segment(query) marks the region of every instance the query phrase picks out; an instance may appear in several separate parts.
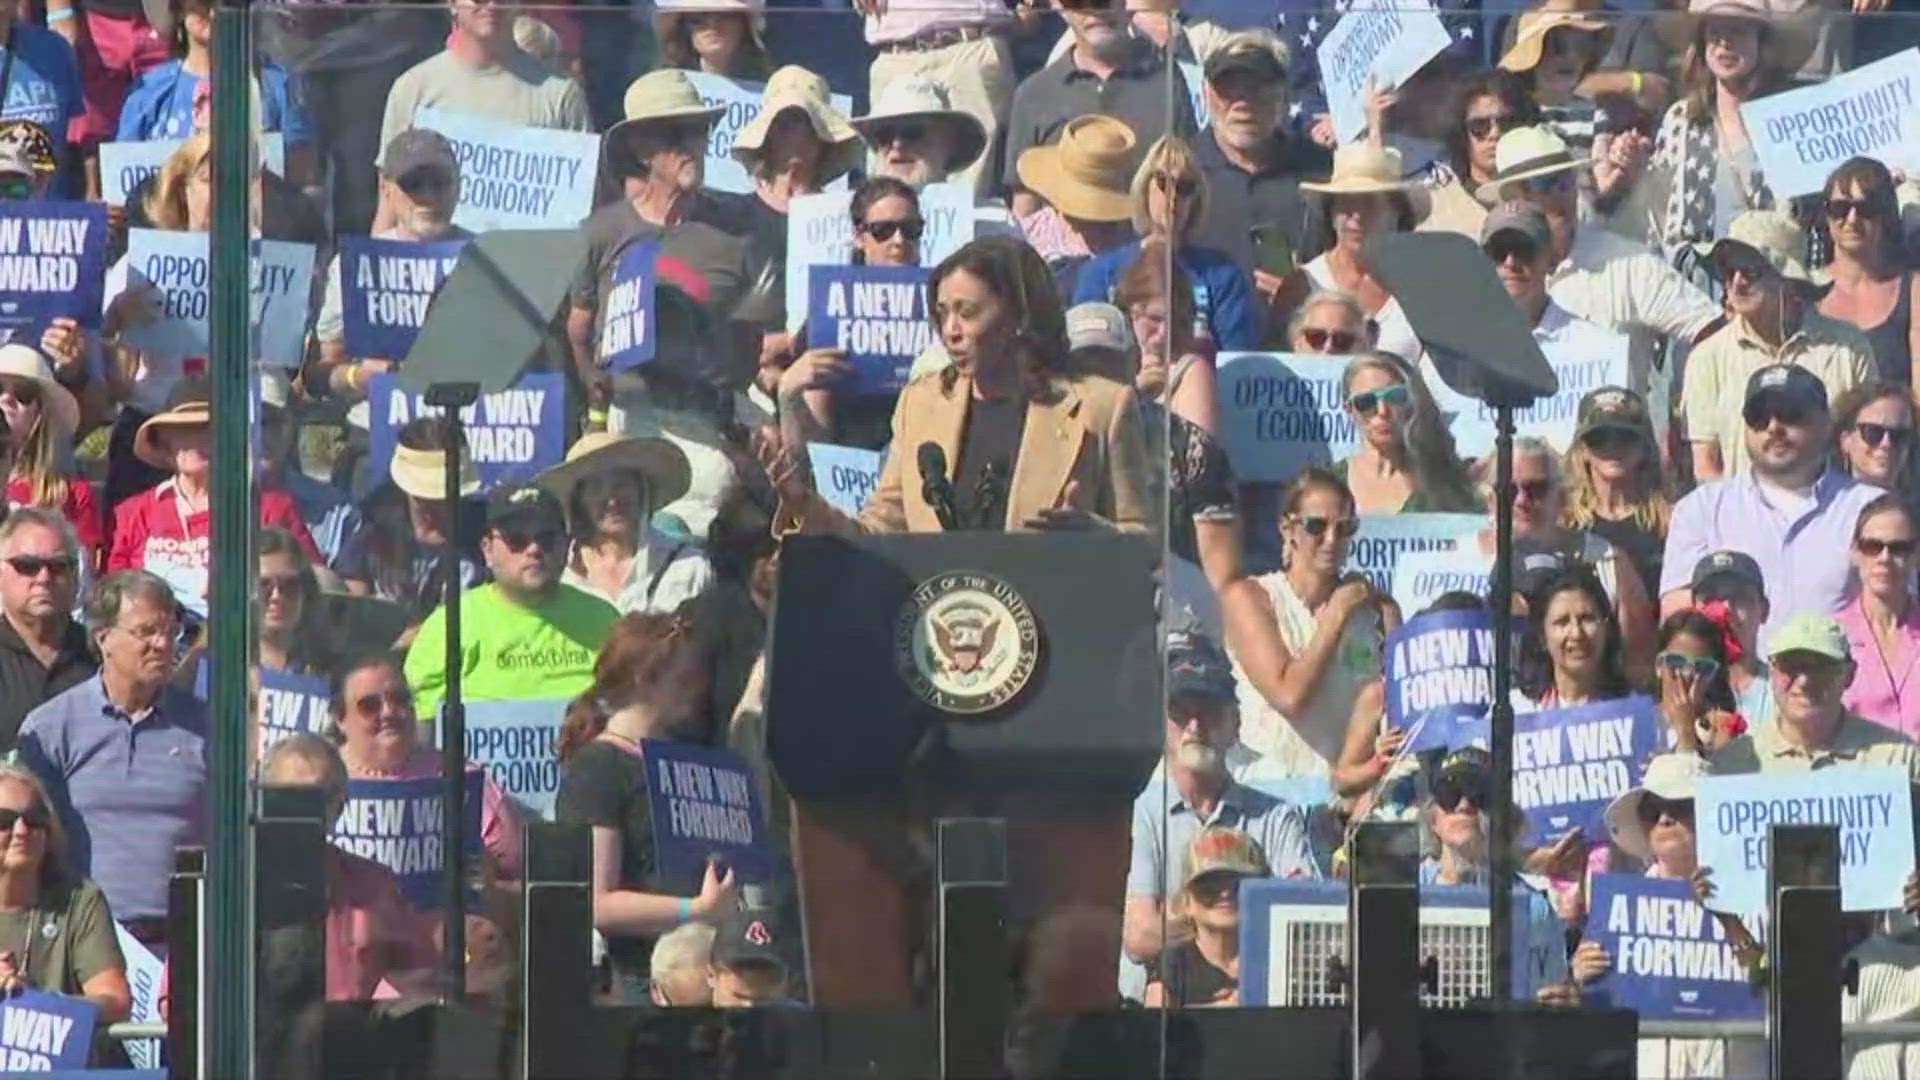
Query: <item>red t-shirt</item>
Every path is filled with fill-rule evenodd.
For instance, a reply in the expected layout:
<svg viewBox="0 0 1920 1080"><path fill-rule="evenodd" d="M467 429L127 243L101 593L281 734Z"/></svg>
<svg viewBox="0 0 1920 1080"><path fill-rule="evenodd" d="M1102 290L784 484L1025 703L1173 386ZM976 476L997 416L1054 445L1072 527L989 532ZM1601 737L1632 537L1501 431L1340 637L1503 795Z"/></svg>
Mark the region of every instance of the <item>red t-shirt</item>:
<svg viewBox="0 0 1920 1080"><path fill-rule="evenodd" d="M210 559L210 512L203 510L183 519L178 506L174 479L170 479L125 500L116 507L112 545L107 564L108 571L143 568L179 585L195 582L203 590ZM269 487L258 489L259 525L286 529L316 565L324 563L291 495L283 489Z"/></svg>
<svg viewBox="0 0 1920 1080"><path fill-rule="evenodd" d="M81 549L92 565L104 548L105 540L102 516L91 483L76 477L69 477L67 494L64 503L59 509L72 525ZM8 481L6 489L6 501L13 506L32 505L32 483L27 477L15 476Z"/></svg>

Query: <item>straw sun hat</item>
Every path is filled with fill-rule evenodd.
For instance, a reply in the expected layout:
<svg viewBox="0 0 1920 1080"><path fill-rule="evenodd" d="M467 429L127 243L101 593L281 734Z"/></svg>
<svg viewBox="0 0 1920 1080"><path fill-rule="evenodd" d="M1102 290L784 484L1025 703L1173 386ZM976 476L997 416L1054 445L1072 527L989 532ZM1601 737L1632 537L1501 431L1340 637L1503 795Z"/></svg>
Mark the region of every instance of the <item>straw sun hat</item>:
<svg viewBox="0 0 1920 1080"><path fill-rule="evenodd" d="M1820 17L1819 8L1810 5L1806 10L1790 10L1784 4L1765 0L1690 0L1684 13L1675 13L1661 18L1656 30L1664 42L1679 52L1689 48L1698 40L1702 20L1709 15L1743 18L1764 24L1768 30L1763 47L1763 61L1780 72L1796 73L1806 62L1816 46L1814 20Z"/></svg>
<svg viewBox="0 0 1920 1080"><path fill-rule="evenodd" d="M953 108L946 93L936 84L917 76L890 81L873 102L869 114L851 121L851 125L864 137L871 140L876 132L903 121L916 120L946 123L954 133L953 158L946 164L950 173L964 170L980 157L987 145L986 131L980 120L972 114Z"/></svg>
<svg viewBox="0 0 1920 1080"><path fill-rule="evenodd" d="M1099 114L1088 114L1067 122L1055 143L1024 150L1016 163L1019 183L1039 195L1065 216L1088 221L1113 222L1130 220L1132 213L1130 186L1135 168L1136 134L1122 120Z"/></svg>
<svg viewBox="0 0 1920 1080"><path fill-rule="evenodd" d="M1365 142L1341 145L1334 153L1331 174L1326 181L1303 181L1298 186L1301 191L1320 196L1400 193L1407 197L1416 220L1424 219L1430 207L1425 186L1405 179L1402 155L1392 147L1377 147Z"/></svg>
<svg viewBox="0 0 1920 1080"><path fill-rule="evenodd" d="M685 495L691 485L691 469L686 454L674 443L664 438L621 436L606 432L591 432L580 437L569 449L563 463L549 468L535 478L535 483L548 490L570 512L572 492L582 480L597 473L615 471L638 474L645 479L649 508L656 509L674 503Z"/></svg>
<svg viewBox="0 0 1920 1080"><path fill-rule="evenodd" d="M396 444L388 472L394 484L407 495L424 500L444 500L446 495L445 472L446 462L445 451L415 449ZM462 498L478 493L481 485L476 467L467 449L462 445L459 463L460 480L458 493Z"/></svg>
<svg viewBox="0 0 1920 1080"><path fill-rule="evenodd" d="M52 420L55 431L63 437L69 437L78 429L79 411L76 399L55 377L52 367L38 349L26 344L14 343L0 347L0 374L31 380L38 386L43 409Z"/></svg>
<svg viewBox="0 0 1920 1080"><path fill-rule="evenodd" d="M690 120L711 124L725 109L709 106L684 72L678 69L664 68L644 74L630 84L623 98L623 119L608 131L602 141L602 157L624 177L637 171L627 133L645 125Z"/></svg>
<svg viewBox="0 0 1920 1080"><path fill-rule="evenodd" d="M776 117L789 110L799 110L807 119L814 133L827 147L816 182L823 184L860 167L864 150L860 133L832 103L828 84L821 76L799 65L788 65L774 72L766 84L759 112L736 135L732 151L734 158L750 168L764 149L766 138Z"/></svg>
<svg viewBox="0 0 1920 1080"><path fill-rule="evenodd" d="M143 422L137 430L133 449L137 458L151 467L168 472L174 471L174 459L160 443L160 436L165 429L208 425L211 419L209 387L204 379L192 378L178 383L170 396L167 408Z"/></svg>
<svg viewBox="0 0 1920 1080"><path fill-rule="evenodd" d="M1545 0L1539 6L1518 16L1514 43L1499 60L1499 67L1511 72L1526 72L1536 67L1545 55L1545 43L1549 34L1556 29L1568 29L1601 35L1601 44L1596 52L1604 53L1611 36L1612 23L1592 9L1599 6L1589 0Z"/></svg>

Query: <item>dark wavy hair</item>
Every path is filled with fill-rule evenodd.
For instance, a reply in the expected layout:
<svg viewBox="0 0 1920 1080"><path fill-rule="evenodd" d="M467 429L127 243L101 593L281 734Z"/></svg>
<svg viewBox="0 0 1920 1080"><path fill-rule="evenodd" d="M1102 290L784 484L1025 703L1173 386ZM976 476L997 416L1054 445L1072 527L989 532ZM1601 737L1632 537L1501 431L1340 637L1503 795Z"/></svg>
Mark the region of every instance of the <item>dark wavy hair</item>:
<svg viewBox="0 0 1920 1080"><path fill-rule="evenodd" d="M1541 112L1531 93L1529 79L1497 67L1476 73L1463 84L1458 100L1459 118L1446 139L1447 161L1463 185L1471 185L1470 142L1466 124L1466 109L1476 98L1489 97L1497 99L1514 118L1513 123L1519 126L1534 126L1541 122Z"/></svg>
<svg viewBox="0 0 1920 1080"><path fill-rule="evenodd" d="M1607 637L1602 649L1600 682L1595 697L1604 699L1626 696L1632 688L1624 669L1622 633L1613 605L1595 570L1585 562L1576 562L1548 578L1525 597L1529 616L1523 629L1516 658L1516 681L1522 692L1537 701L1553 687L1553 666L1545 645L1544 620L1551 601L1562 593L1578 591L1585 594L1601 614Z"/></svg>
<svg viewBox="0 0 1920 1080"><path fill-rule="evenodd" d="M1724 633L1719 625L1699 611L1689 608L1674 613L1660 624L1657 639L1657 648L1664 652L1673 639L1684 634L1692 636L1706 644L1711 656L1721 665L1706 687L1707 706L1731 712L1737 712L1737 702L1729 680L1729 660ZM1656 678L1655 689L1657 694L1660 684Z"/></svg>
<svg viewBox="0 0 1920 1080"><path fill-rule="evenodd" d="M300 603L300 621L289 644L289 655L297 667L324 677L339 660L335 650L332 628L326 625L318 579L311 561L291 533L276 527L263 527L258 533L256 551L257 557L283 556L294 562L299 580Z"/></svg>
<svg viewBox="0 0 1920 1080"><path fill-rule="evenodd" d="M963 271L981 280L1008 310L1012 345L1018 357L1027 394L1033 400L1048 400L1054 392L1051 377L1064 373L1070 350L1062 301L1054 277L1041 256L1021 239L997 235L973 240L935 266L929 277L928 307L936 338L941 335L937 312L940 284L954 272ZM941 375L949 389L960 372L950 365Z"/></svg>

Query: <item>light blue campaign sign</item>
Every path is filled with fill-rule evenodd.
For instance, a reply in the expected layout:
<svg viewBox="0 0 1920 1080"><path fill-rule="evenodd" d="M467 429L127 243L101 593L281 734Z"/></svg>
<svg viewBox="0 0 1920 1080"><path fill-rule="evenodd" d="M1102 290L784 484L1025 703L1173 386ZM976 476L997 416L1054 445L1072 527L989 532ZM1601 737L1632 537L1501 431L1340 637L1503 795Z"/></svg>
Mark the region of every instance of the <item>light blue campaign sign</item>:
<svg viewBox="0 0 1920 1080"><path fill-rule="evenodd" d="M1359 435L1344 405L1343 373L1349 358L1287 353L1226 352L1217 357L1218 399L1221 404L1224 446L1238 480L1252 482L1284 482L1308 465L1330 466L1358 449Z"/></svg>
<svg viewBox="0 0 1920 1080"><path fill-rule="evenodd" d="M127 341L143 351L175 358L207 357L211 353L209 325L211 268L206 233L135 229L129 231L127 288L154 288L159 316L154 322L127 330ZM255 358L270 365L294 367L302 362L315 249L313 245L258 239L253 241L252 278L252 320Z"/></svg>
<svg viewBox="0 0 1920 1080"><path fill-rule="evenodd" d="M827 191L793 198L789 205L785 287L786 329L797 330L806 317L811 267L849 265L853 248L853 228L850 214L851 192ZM992 224L978 220L970 187L952 181L927 185L918 195L919 210L926 227L920 246L920 263L922 276L970 240L992 231Z"/></svg>
<svg viewBox="0 0 1920 1080"><path fill-rule="evenodd" d="M647 241L630 245L622 254L613 274L610 291L603 311L598 343L600 365L608 370L623 371L637 367L655 358L656 336L653 330L656 270L659 247L657 242Z"/></svg>
<svg viewBox="0 0 1920 1080"><path fill-rule="evenodd" d="M1365 132L1364 89L1369 74L1388 87L1400 86L1452 42L1447 30L1427 0L1356 0L1322 41L1316 53L1326 96L1340 142L1354 142Z"/></svg>
<svg viewBox="0 0 1920 1080"><path fill-rule="evenodd" d="M1454 550L1408 551L1399 558L1393 573L1391 594L1404 613L1420 612L1445 593L1463 591L1484 598L1489 594L1493 557L1479 552L1477 538L1470 534L1461 538Z"/></svg>
<svg viewBox="0 0 1920 1080"><path fill-rule="evenodd" d="M343 238L339 260L342 295L343 340L349 356L404 360L426 319L428 306L453 269L467 240L419 242L357 237Z"/></svg>
<svg viewBox="0 0 1920 1080"><path fill-rule="evenodd" d="M131 1005L129 1020L134 1023L164 1022L160 1007L160 991L165 971L164 963L152 950L134 938L116 921L114 929L126 966ZM139 1069L157 1069L161 1067L161 1041L157 1039L133 1039L123 1043L132 1064Z"/></svg>
<svg viewBox="0 0 1920 1080"><path fill-rule="evenodd" d="M442 784L438 776L408 779L359 777L350 780L347 805L334 824L330 838L337 847L385 866L397 877L403 895L422 911L440 910L444 899L444 853ZM478 770L468 770L463 808L467 817L464 836L469 857L479 856L484 775Z"/></svg>
<svg viewBox="0 0 1920 1080"><path fill-rule="evenodd" d="M1433 612L1414 616L1389 635L1385 643L1386 714L1389 727L1410 732L1403 754L1457 748L1487 737L1487 716L1492 696L1493 653L1494 637L1489 613L1483 610Z"/></svg>
<svg viewBox="0 0 1920 1080"><path fill-rule="evenodd" d="M561 772L555 752L560 726L569 702L563 699L542 700L503 700L472 702L467 705L466 738L468 760L482 766L500 788L542 819L551 818Z"/></svg>
<svg viewBox="0 0 1920 1080"><path fill-rule="evenodd" d="M882 454L878 451L821 443L809 443L808 452L817 490L830 505L850 516L858 516L877 484L882 465Z"/></svg>
<svg viewBox="0 0 1920 1080"><path fill-rule="evenodd" d="M915 358L935 341L927 308L927 274L920 267L834 266L812 266L808 303L807 336L809 346L841 349L852 370L852 377L835 389L851 395L882 396L895 394L906 382Z"/></svg>
<svg viewBox="0 0 1920 1080"><path fill-rule="evenodd" d="M1514 722L1512 799L1515 806L1525 813L1524 841L1534 845L1547 844L1577 827L1591 839L1607 836L1604 812L1609 804L1641 781L1646 764L1660 746L1662 722L1651 697L1629 697L1518 715Z"/></svg>
<svg viewBox="0 0 1920 1080"><path fill-rule="evenodd" d="M1905 770L1887 766L1848 766L1843 769L1706 777L1699 782L1695 801L1700 864L1711 868L1715 892L1707 904L1715 910L1739 913L1765 910L1770 829L1773 824L1820 824L1840 827L1842 907L1848 911L1877 911L1901 907L1904 882L1914 865L1911 783Z"/></svg>
<svg viewBox="0 0 1920 1080"><path fill-rule="evenodd" d="M749 194L754 190L753 180L745 167L731 155L738 132L758 114L764 91L764 83L734 79L711 73L689 71L687 76L708 107L725 110L714 122L710 133L704 171L704 186L712 190ZM830 94L831 105L844 116L852 115L852 100L847 94Z"/></svg>
<svg viewBox="0 0 1920 1080"><path fill-rule="evenodd" d="M1764 1015L1764 1001L1752 988L1721 923L1695 900L1690 882L1641 875L1609 873L1592 877L1586 937L1600 944L1613 957L1609 974L1587 987L1587 1004L1635 1010L1642 1019L1753 1019Z"/></svg>
<svg viewBox="0 0 1920 1080"><path fill-rule="evenodd" d="M1209 113L1203 88L1204 84L1204 71L1199 63L1187 60L1180 60L1177 64L1187 91L1197 127L1205 128L1209 121Z"/></svg>
<svg viewBox="0 0 1920 1080"><path fill-rule="evenodd" d="M82 327L97 328L100 322L108 229L106 207L98 203L45 200L0 201L0 332L23 333L44 329L54 318L74 318Z"/></svg>
<svg viewBox="0 0 1920 1080"><path fill-rule="evenodd" d="M100 179L104 203L113 206L124 205L140 186L157 173L185 141L184 139L103 142L99 147ZM258 136L263 163L269 171L285 176L284 139L281 132L268 132Z"/></svg>
<svg viewBox="0 0 1920 1080"><path fill-rule="evenodd" d="M460 173L460 195L453 222L474 232L502 229L572 228L591 212L600 138L595 134L517 125L434 108L420 108L415 115L413 125L442 133L453 145Z"/></svg>
<svg viewBox="0 0 1920 1080"><path fill-rule="evenodd" d="M1516 435L1541 437L1561 454L1570 449L1576 429L1579 402L1590 392L1603 386L1629 386L1629 337L1589 323L1577 322L1539 343L1560 384L1556 393L1514 413ZM1482 402L1461 397L1435 379L1427 379L1429 387L1439 385L1435 400L1443 412L1458 412L1451 425L1458 452L1467 458L1479 457L1491 452L1494 444L1494 411Z"/></svg>
<svg viewBox="0 0 1920 1080"><path fill-rule="evenodd" d="M563 460L565 449L565 376L560 372L525 371L507 390L482 395L476 403L462 411L466 439L484 491L534 478L540 471ZM442 411L425 404L423 396L399 389L393 371L374 375L368 385L370 454L373 462L391 461L399 430L416 417Z"/></svg>
<svg viewBox="0 0 1920 1080"><path fill-rule="evenodd" d="M1402 556L1425 551L1455 551L1485 524L1485 518L1475 514L1434 513L1361 514L1358 530L1348 549L1348 568L1365 574L1378 592L1391 594L1395 570ZM1403 608L1403 614L1412 615L1419 609Z"/></svg>
<svg viewBox="0 0 1920 1080"><path fill-rule="evenodd" d="M41 1073L86 1067L99 1009L88 999L28 988L0 1002L0 1074Z"/></svg>
<svg viewBox="0 0 1920 1080"><path fill-rule="evenodd" d="M1741 113L1768 186L1780 199L1821 192L1828 176L1842 163L1855 156L1872 157L1911 176L1920 171L1920 112L1915 109L1916 80L1920 78L1920 49L1910 49L1807 86L1755 99L1741 105Z"/></svg>
<svg viewBox="0 0 1920 1080"><path fill-rule="evenodd" d="M324 678L261 665L259 669L260 685L257 700L259 732L258 753L262 758L272 746L289 735L297 733L324 735L331 727L330 697L328 685Z"/></svg>
<svg viewBox="0 0 1920 1080"><path fill-rule="evenodd" d="M741 884L766 884L772 877L772 862L766 834L766 818L749 766L742 756L730 750L676 742L649 740L642 743L655 844L655 868L668 894L691 895L699 891L709 857L718 857Z"/></svg>

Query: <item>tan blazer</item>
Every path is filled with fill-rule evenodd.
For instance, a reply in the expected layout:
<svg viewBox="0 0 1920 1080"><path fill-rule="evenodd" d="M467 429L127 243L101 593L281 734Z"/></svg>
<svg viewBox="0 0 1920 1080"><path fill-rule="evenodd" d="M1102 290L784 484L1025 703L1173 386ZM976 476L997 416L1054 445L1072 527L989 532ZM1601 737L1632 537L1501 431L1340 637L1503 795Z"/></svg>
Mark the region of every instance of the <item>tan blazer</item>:
<svg viewBox="0 0 1920 1080"><path fill-rule="evenodd" d="M1058 507L1070 481L1077 481L1071 507L1086 510L1125 531L1147 533L1156 530L1144 429L1135 393L1130 387L1102 377L1055 378L1056 399L1052 403L1030 402L1009 490L1005 528L1015 531L1041 510ZM917 450L927 440L943 447L950 472L956 467L971 395L970 379L955 377L949 390L938 370L912 380L900 392L892 423L893 437L878 483L857 519L847 517L816 496L809 500L800 529L806 532L932 532L941 528L933 508L924 499Z"/></svg>

